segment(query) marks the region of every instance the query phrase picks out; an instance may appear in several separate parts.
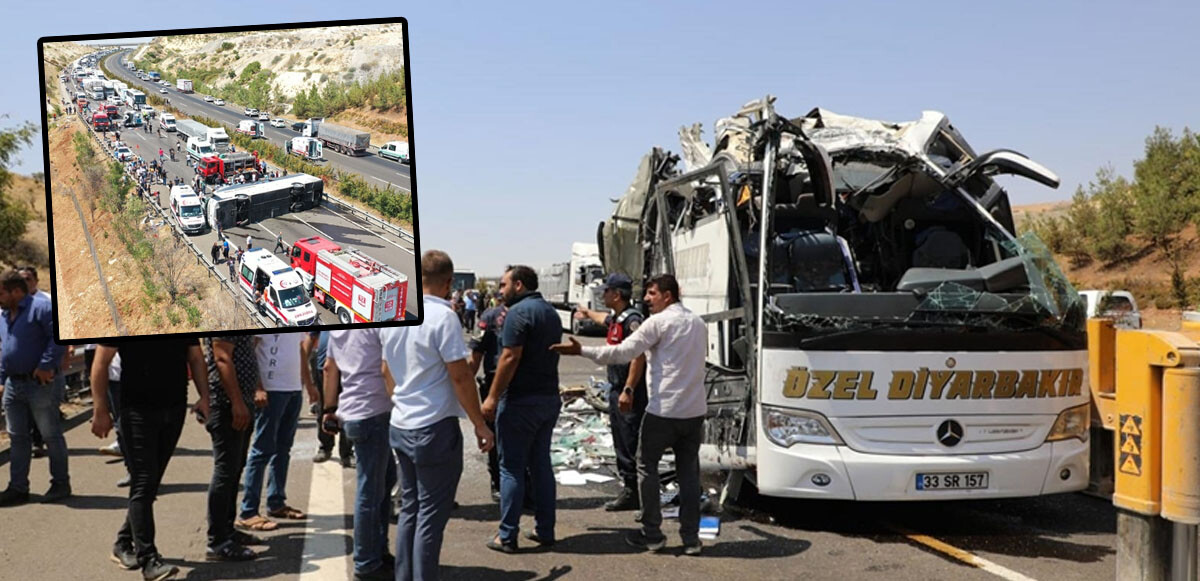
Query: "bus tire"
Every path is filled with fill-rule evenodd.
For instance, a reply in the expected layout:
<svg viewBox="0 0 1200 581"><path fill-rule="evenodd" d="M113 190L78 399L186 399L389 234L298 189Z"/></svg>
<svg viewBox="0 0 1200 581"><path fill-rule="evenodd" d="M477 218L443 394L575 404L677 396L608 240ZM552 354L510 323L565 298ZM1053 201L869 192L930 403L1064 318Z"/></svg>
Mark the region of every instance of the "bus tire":
<svg viewBox="0 0 1200 581"><path fill-rule="evenodd" d="M344 325L346 324L350 324L352 321L350 314L345 308L339 308L337 314L340 323Z"/></svg>

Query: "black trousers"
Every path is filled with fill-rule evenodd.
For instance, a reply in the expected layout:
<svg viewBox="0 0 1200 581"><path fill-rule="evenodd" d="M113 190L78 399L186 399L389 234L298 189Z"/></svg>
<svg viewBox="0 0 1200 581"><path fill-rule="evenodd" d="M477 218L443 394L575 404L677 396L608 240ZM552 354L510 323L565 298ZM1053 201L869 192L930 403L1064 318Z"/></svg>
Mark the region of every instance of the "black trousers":
<svg viewBox="0 0 1200 581"><path fill-rule="evenodd" d="M318 391L318 409L317 418L318 426L317 433L320 449L331 453L335 443L335 436L325 433L319 426L324 411L323 407L324 399L324 383L322 370L313 364L310 368ZM344 429L339 429L337 440L340 460L348 458L353 454L352 442L346 435ZM339 376L338 383L338 393L341 394L341 381Z"/></svg>
<svg viewBox="0 0 1200 581"><path fill-rule="evenodd" d="M613 436L613 444L617 462L618 473L622 480L625 489L635 492L638 490L637 467L636 460L642 422L647 405L648 396L645 388L635 390L633 408L629 414L622 413L619 408L619 397L624 385L613 386L609 393L609 408L610 424Z"/></svg>
<svg viewBox="0 0 1200 581"><path fill-rule="evenodd" d="M661 527L662 519L658 466L665 449L674 449L680 504L679 520L681 537L685 544L693 544L699 541L698 536L701 490L698 453L703 437L704 416L686 419L664 418L648 413L643 416L638 462L643 534L650 539L663 539Z"/></svg>
<svg viewBox="0 0 1200 581"><path fill-rule="evenodd" d="M252 423L243 431L236 431L232 426L233 418L231 407L227 405L214 407L210 412L211 416L206 426L213 443L214 467L208 495L208 548L215 549L231 540L234 529L233 525L237 510L236 504L239 484L246 461L253 430Z"/></svg>
<svg viewBox="0 0 1200 581"><path fill-rule="evenodd" d="M139 562L143 565L158 555L155 539L155 527L153 507L164 473L178 443L186 416L187 404L165 408L142 408L128 405L127 401L120 411L118 431L124 452L125 462L130 475L129 503L125 520L117 535L117 546L133 546Z"/></svg>
<svg viewBox="0 0 1200 581"><path fill-rule="evenodd" d="M491 490L495 492L499 492L500 486L499 453L498 447L494 446L488 453L488 469L490 477ZM481 402L486 398L490 390L490 386L494 378L494 373L486 373L482 378L478 379ZM496 432L496 427L494 422L485 422L494 435Z"/></svg>

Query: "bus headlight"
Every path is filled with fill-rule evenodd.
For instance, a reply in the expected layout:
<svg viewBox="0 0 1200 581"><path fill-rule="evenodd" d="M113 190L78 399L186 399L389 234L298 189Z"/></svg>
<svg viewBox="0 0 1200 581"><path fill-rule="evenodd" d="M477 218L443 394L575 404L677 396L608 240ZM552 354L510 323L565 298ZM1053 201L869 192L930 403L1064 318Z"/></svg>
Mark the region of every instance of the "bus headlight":
<svg viewBox="0 0 1200 581"><path fill-rule="evenodd" d="M826 444L842 444L843 442L825 418L819 413L807 411L776 408L763 405L764 417L764 430L767 437L770 441L785 448L797 443Z"/></svg>
<svg viewBox="0 0 1200 581"><path fill-rule="evenodd" d="M1091 413L1090 404L1084 404L1067 409L1060 413L1047 436L1045 441L1056 441L1074 438L1087 442L1089 435Z"/></svg>

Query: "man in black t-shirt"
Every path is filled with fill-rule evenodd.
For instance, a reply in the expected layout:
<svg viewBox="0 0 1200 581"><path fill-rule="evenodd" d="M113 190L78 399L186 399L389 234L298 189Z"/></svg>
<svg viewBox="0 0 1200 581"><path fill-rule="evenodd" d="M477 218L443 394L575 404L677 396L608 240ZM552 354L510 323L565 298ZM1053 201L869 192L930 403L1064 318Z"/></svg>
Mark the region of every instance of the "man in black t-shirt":
<svg viewBox="0 0 1200 581"><path fill-rule="evenodd" d="M145 579L157 581L169 578L178 572L178 568L164 564L155 544L155 529L153 506L163 475L178 442L186 418L188 374L189 366L200 398L193 409L202 420L209 414L209 388L202 355L197 339L157 339L117 345L102 344L97 347L92 370L91 383L94 405L92 433L105 439L114 425L108 408L109 366L116 354L120 353L122 394L118 427L131 480L127 514L114 546L112 559L125 569L141 568Z"/></svg>

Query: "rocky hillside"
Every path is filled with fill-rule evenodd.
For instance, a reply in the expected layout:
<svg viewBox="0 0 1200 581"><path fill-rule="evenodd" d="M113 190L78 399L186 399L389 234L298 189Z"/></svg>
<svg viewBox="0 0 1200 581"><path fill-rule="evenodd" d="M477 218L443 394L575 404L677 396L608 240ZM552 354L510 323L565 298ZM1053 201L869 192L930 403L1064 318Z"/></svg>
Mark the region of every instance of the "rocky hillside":
<svg viewBox="0 0 1200 581"><path fill-rule="evenodd" d="M43 81L47 89L47 102L52 105L58 101L53 98L57 93L55 88L58 76L64 67L81 57L95 51L95 47L91 47L73 42L64 42L60 43L44 43L43 48L43 55L45 75Z"/></svg>
<svg viewBox="0 0 1200 581"><path fill-rule="evenodd" d="M382 74L402 69L404 40L400 24L392 24L215 34L161 37L137 50L132 57L135 61L156 67L161 71L210 70L233 71L234 77L226 74L212 80L211 84L219 88L238 82L238 77L245 68L256 62L266 71L272 73L270 88L278 95L288 100L315 86L320 90L328 83L368 82Z"/></svg>

